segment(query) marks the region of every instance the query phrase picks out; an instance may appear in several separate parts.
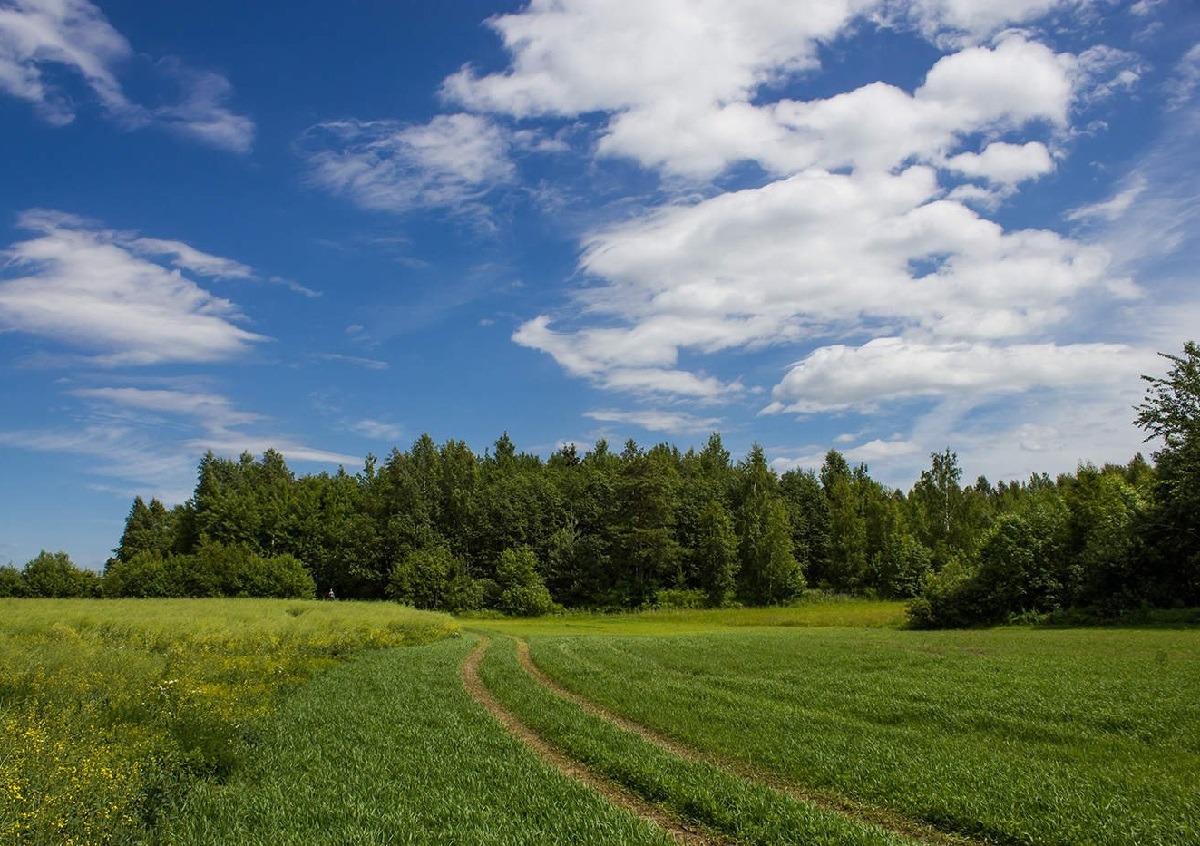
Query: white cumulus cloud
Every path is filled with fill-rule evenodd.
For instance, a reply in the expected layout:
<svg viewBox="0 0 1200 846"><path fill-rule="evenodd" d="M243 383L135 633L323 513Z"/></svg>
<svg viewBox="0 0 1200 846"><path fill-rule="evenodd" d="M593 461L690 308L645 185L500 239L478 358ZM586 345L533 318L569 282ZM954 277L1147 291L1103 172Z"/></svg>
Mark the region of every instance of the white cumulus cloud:
<svg viewBox="0 0 1200 846"><path fill-rule="evenodd" d="M868 411L890 401L915 397L953 397L960 402L985 395L1020 393L1036 388L1066 388L1083 385L1135 382L1145 354L1120 344L1016 344L1004 346L977 344L927 344L895 338L877 338L860 347L837 345L819 348L793 367L774 390L771 411L814 413L855 408Z"/></svg>

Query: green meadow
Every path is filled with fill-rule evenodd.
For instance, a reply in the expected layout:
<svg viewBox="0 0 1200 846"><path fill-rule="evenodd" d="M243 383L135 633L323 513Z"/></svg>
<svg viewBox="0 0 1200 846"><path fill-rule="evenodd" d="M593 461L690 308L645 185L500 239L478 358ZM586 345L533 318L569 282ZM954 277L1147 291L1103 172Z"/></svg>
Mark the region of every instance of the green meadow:
<svg viewBox="0 0 1200 846"><path fill-rule="evenodd" d="M541 759L474 700L459 675L466 656L488 636L478 677L511 716L592 775L624 788L715 843L1195 843L1200 827L1200 634L1196 627L1054 628L1020 627L944 632L907 631L899 603L821 598L784 608L561 615L534 619L454 618L382 603L263 600L0 601L0 843L667 843L667 834ZM587 709L539 683L517 660L520 639L543 674L593 705Z"/></svg>
<svg viewBox="0 0 1200 846"><path fill-rule="evenodd" d="M137 842L156 839L157 832L170 825L179 802L200 782L226 779L252 755L262 731L282 699L317 675L365 649L431 643L458 630L451 617L387 604L265 600L25 600L0 600L0 843L53 843Z"/></svg>

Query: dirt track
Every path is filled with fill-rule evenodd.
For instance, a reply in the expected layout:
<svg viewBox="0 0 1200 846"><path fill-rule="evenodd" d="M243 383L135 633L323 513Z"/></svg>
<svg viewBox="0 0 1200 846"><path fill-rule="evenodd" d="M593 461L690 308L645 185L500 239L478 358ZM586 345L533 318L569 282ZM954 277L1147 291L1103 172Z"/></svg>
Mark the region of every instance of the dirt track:
<svg viewBox="0 0 1200 846"><path fill-rule="evenodd" d="M547 675L533 662L527 642L517 638L517 651L522 666L532 678L552 693L678 757L711 765L765 785L792 798L814 804L824 809L840 813L857 821L875 825L897 835L921 842L946 846L982 846L987 842L958 833L942 831L880 808L856 804L828 793L808 790L773 773L760 770L742 762L732 760L682 745L648 727L614 713L572 692Z"/></svg>
<svg viewBox="0 0 1200 846"><path fill-rule="evenodd" d="M513 735L564 775L581 782L602 795L605 799L661 829L677 842L683 844L731 844L731 841L689 825L670 815L620 786L596 774L551 746L497 700L479 677L478 668L489 642L485 636L480 643L464 661L461 667L461 677L466 690Z"/></svg>

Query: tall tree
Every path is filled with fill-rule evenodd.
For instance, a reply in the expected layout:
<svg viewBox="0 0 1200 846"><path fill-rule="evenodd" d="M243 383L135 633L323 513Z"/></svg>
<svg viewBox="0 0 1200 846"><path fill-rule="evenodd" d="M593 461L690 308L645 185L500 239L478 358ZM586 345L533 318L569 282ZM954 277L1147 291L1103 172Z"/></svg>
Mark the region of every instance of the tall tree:
<svg viewBox="0 0 1200 846"><path fill-rule="evenodd" d="M792 551L791 529L786 507L777 490L777 479L767 464L761 447L756 444L740 467L740 504L737 524L739 539L739 593L746 602L754 604L776 604L792 598L804 589L803 575Z"/></svg>
<svg viewBox="0 0 1200 846"><path fill-rule="evenodd" d="M622 454L622 465L615 486L614 564L618 570L619 587L629 605L637 606L648 603L657 590L672 583L677 576L682 552L674 534L674 506L679 474L661 453L647 455L630 439Z"/></svg>
<svg viewBox="0 0 1200 846"><path fill-rule="evenodd" d="M148 552L163 558L174 549L176 544L176 525L175 513L167 511L162 502L153 497L148 506L141 497L136 496L132 505L118 546L114 551L118 559L127 561L139 552Z"/></svg>
<svg viewBox="0 0 1200 846"><path fill-rule="evenodd" d="M853 474L843 456L835 449L826 454L820 475L829 517L829 553L824 572L817 574L819 584L837 590L856 590L862 587L867 579L868 551L867 527L855 487Z"/></svg>
<svg viewBox="0 0 1200 846"><path fill-rule="evenodd" d="M931 453L931 465L922 474L909 496L914 518L913 523L918 539L933 552L934 569L940 569L950 558L968 551L972 540L965 516L966 496L961 486L962 471L955 453L947 448L943 453Z"/></svg>
<svg viewBox="0 0 1200 846"><path fill-rule="evenodd" d="M780 477L779 489L785 503L792 528L793 552L810 581L821 580L828 567L830 542L830 518L828 505L817 477L811 470L789 470Z"/></svg>
<svg viewBox="0 0 1200 846"><path fill-rule="evenodd" d="M1137 423L1147 434L1147 439L1160 437L1164 447L1155 453L1157 477L1154 487L1155 503L1146 532L1151 549L1146 568L1147 589L1157 601L1200 604L1200 345L1188 340L1181 355L1159 354L1172 363L1166 377L1142 376L1147 385L1145 398L1137 408Z"/></svg>
<svg viewBox="0 0 1200 846"><path fill-rule="evenodd" d="M723 504L718 499L711 499L700 512L697 523L693 561L699 584L706 594L710 605L718 607L728 604L735 596L737 585L737 573L740 563L738 556L738 541L732 518Z"/></svg>

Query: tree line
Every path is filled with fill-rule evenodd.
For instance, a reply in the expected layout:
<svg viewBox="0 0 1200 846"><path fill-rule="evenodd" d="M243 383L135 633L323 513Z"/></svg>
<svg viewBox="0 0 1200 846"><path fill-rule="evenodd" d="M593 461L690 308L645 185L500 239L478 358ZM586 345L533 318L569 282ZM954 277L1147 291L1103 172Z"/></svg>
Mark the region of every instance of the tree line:
<svg viewBox="0 0 1200 846"><path fill-rule="evenodd" d="M1138 606L1200 605L1200 348L1188 342L1166 378L1150 377L1136 423L1164 444L1151 465L1140 454L1124 465L1081 465L1075 473L994 484L982 477L965 485L957 457L950 449L931 455L929 466L907 492L883 485L836 450L828 452L819 471L773 472L758 445L736 464L717 433L700 450L626 442L618 453L602 439L582 455L569 443L547 459L518 451L505 433L481 456L457 439L439 445L427 434L380 460L368 455L362 471L296 476L277 451L230 460L207 453L201 461L192 499L173 508L135 498L117 549L101 578L61 579L68 589L109 596L324 595L397 601L451 611L490 608L513 614L542 614L560 607L617 608L783 604L809 589L911 599L910 619L922 626L971 625L1070 608L1112 614ZM0 567L0 593L37 595L51 555L45 552L22 570Z"/></svg>

